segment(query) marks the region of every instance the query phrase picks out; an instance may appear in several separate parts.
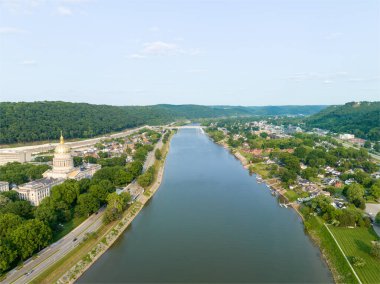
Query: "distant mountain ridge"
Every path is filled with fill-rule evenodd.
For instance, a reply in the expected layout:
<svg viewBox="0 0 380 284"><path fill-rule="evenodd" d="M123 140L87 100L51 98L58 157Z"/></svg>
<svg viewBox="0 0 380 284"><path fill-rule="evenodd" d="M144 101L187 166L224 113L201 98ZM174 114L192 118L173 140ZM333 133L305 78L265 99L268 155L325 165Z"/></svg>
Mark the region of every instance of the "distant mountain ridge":
<svg viewBox="0 0 380 284"><path fill-rule="evenodd" d="M355 136L374 141L380 141L380 102L368 102L364 101L362 102L351 102L344 104L346 105L331 106L307 118L305 123L309 126L316 127L329 130L334 132L355 134Z"/></svg>
<svg viewBox="0 0 380 284"><path fill-rule="evenodd" d="M317 112L327 106L261 106L257 107L229 106L177 105L163 104L148 106L120 106L98 105L83 103L74 103L58 101L44 101L42 102L0 102L0 144L49 140L56 140L61 130L63 130L66 138L86 138L147 124L164 124L181 119L191 119L236 116L269 115L309 115Z"/></svg>

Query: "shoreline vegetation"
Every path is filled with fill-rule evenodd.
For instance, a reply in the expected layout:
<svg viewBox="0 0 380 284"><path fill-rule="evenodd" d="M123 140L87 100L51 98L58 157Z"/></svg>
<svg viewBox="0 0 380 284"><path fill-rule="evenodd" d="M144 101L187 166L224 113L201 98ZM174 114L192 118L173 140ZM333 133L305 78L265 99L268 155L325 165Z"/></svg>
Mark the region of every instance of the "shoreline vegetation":
<svg viewBox="0 0 380 284"><path fill-rule="evenodd" d="M251 168L246 158L239 151L229 147L227 144L222 141L216 142L209 136L215 143L220 145L231 153L240 161L244 168L255 174L265 182L270 190L274 191L282 197L295 211L301 219L305 230L312 241L319 248L323 260L327 265L332 274L335 283L362 283L359 279L355 277L351 267L347 260L345 255L341 253L331 233L319 217L313 217L306 222L305 218L299 210L299 206L295 203L291 203L289 199L285 194L286 191L279 182L273 182L274 179L270 179L265 177Z"/></svg>
<svg viewBox="0 0 380 284"><path fill-rule="evenodd" d="M88 236L88 238L76 248L29 283L61 283L73 283L103 255L125 231L145 205L153 196L161 184L165 168L166 157L169 151L171 139L175 132L172 132L167 142L161 147L162 158L159 160L156 159L154 164L155 172L153 181L138 198L123 214L121 219L108 224L104 224L95 232Z"/></svg>

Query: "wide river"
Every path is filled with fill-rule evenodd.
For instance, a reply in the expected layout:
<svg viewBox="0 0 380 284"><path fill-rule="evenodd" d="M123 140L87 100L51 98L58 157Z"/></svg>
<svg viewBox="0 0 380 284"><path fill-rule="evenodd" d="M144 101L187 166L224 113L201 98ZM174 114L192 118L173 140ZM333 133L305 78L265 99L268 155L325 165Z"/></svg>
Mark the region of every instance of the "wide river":
<svg viewBox="0 0 380 284"><path fill-rule="evenodd" d="M78 283L143 282L278 282L304 283L308 282L329 283L333 282L331 274L321 258L319 251L304 232L303 225L294 210L279 207L278 203L264 184L258 184L254 176L250 176L235 157L223 148L215 144L198 129L182 129L172 139L170 151L167 158L165 172L162 184L154 196L116 243L79 279Z"/></svg>

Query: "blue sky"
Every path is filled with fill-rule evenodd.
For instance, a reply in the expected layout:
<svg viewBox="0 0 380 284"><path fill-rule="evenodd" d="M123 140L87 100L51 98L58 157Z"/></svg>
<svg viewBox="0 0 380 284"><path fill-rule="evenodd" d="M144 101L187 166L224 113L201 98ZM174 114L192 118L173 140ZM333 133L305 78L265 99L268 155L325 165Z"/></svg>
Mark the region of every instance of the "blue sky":
<svg viewBox="0 0 380 284"><path fill-rule="evenodd" d="M368 100L380 100L380 1L352 0L293 0L232 0L226 1L166 0L144 1L112 0L0 0L0 101L18 101L57 100L119 105L141 105L161 103L183 104L188 103L215 105L341 104L349 101Z"/></svg>

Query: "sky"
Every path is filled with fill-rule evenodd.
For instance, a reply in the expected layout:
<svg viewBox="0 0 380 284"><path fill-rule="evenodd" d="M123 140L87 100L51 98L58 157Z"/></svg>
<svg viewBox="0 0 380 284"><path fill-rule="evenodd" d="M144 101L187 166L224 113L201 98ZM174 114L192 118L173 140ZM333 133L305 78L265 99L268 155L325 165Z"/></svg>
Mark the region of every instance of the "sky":
<svg viewBox="0 0 380 284"><path fill-rule="evenodd" d="M341 104L351 101L380 101L380 0L216 0L212 1L174 0L0 0L0 101L32 101L53 100L118 105L146 105L159 103L221 105L282 105Z"/></svg>

